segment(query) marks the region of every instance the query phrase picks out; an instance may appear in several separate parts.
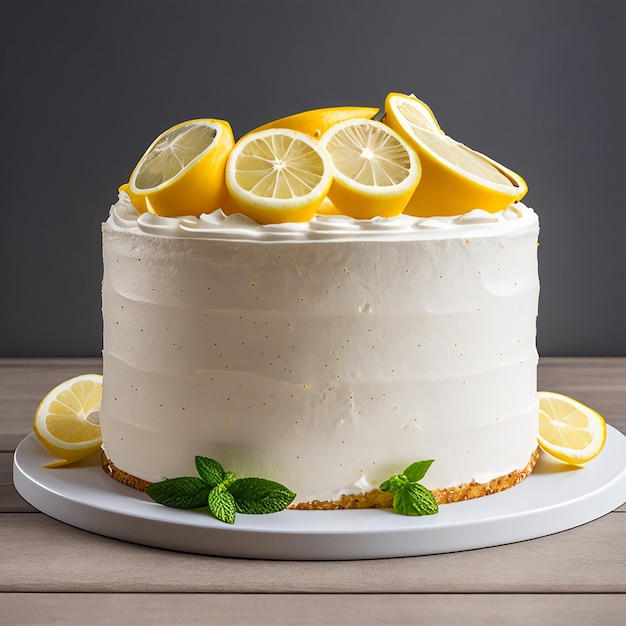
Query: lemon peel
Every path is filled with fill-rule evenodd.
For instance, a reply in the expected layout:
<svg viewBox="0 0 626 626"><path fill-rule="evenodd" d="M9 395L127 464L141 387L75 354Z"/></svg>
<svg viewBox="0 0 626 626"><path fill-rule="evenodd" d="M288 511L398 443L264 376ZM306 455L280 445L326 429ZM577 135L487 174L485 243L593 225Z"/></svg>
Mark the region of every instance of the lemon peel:
<svg viewBox="0 0 626 626"><path fill-rule="evenodd" d="M337 123L346 119L363 118L373 118L379 112L379 108L356 106L345 106L341 107L332 107L315 109L302 112L275 120L256 128L253 132L274 128L281 128L295 130L302 132L318 139L332 126Z"/></svg>

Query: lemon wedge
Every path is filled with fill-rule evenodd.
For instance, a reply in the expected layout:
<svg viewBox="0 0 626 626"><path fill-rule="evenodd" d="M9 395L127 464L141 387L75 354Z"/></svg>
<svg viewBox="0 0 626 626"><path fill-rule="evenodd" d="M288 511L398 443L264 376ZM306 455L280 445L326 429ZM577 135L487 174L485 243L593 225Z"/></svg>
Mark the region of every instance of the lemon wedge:
<svg viewBox="0 0 626 626"><path fill-rule="evenodd" d="M150 211L160 216L171 217L209 213L221 207L226 194L224 176L226 161L234 145L232 130L228 122L212 119L197 119L177 124L158 136L141 158L130 177L129 194L133 203L144 198L143 205Z"/></svg>
<svg viewBox="0 0 626 626"><path fill-rule="evenodd" d="M384 122L405 138L416 151L420 159L423 171L421 181L404 212L415 216L458 215L478 208L493 213L500 211L523 197L527 191L527 185L520 176L488 157L467 147L451 138L442 131L429 107L415 97L391 92L386 98Z"/></svg>
<svg viewBox="0 0 626 626"><path fill-rule="evenodd" d="M603 448L606 438L606 422L597 412L581 403L567 396L552 392L543 391L538 393L539 401L539 432L538 441L542 449L551 455L565 462L577 465L584 464L598 455Z"/></svg>
<svg viewBox="0 0 626 626"><path fill-rule="evenodd" d="M312 219L327 193L332 181L332 164L328 155L315 139L304 133L287 129L267 129L247 135L237 142L229 157L226 167L226 184L229 196L224 209L227 214L241 213L262 224L308 221Z"/></svg>
<svg viewBox="0 0 626 626"><path fill-rule="evenodd" d="M334 179L328 194L330 200L337 210L346 215L359 219L369 219L377 216L390 217L400 214L413 194L420 179L421 169L419 161L413 149L392 129L380 122L366 119L352 119L335 124L321 137L320 142L327 150L332 160Z"/></svg>
<svg viewBox="0 0 626 626"><path fill-rule="evenodd" d="M271 128L282 128L300 131L313 137L319 139L323 133L336 123L349 119L358 118L373 118L378 112L379 108L350 106L348 107L335 107L323 108L306 111L272 121L257 128L254 132Z"/></svg>
<svg viewBox="0 0 626 626"><path fill-rule="evenodd" d="M33 426L36 437L47 450L61 459L45 467L56 467L72 463L87 457L99 449L102 441L98 415L102 394L102 376L98 374L86 374L68 380L55 387L42 400L35 413Z"/></svg>

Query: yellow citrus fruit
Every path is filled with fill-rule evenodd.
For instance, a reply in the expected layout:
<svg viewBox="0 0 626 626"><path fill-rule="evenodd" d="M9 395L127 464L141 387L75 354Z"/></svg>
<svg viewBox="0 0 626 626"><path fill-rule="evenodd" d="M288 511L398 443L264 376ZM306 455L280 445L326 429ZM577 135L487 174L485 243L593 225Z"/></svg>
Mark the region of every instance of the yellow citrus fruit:
<svg viewBox="0 0 626 626"><path fill-rule="evenodd" d="M521 199L527 191L527 185L520 176L490 158L467 147L448 136L442 131L429 107L415 97L391 92L386 98L384 122L406 139L418 154L423 170L421 181L404 212L416 216L457 215L479 208L493 213L504 209L512 203Z"/></svg>
<svg viewBox="0 0 626 626"><path fill-rule="evenodd" d="M334 124L347 119L360 118L372 118L378 113L379 109L370 107L346 106L348 107L335 107L315 109L303 112L276 120L259 127L254 132L271 128L282 128L300 131L317 139Z"/></svg>
<svg viewBox="0 0 626 626"><path fill-rule="evenodd" d="M160 135L150 146L138 163L130 177L129 186L131 201L134 196L144 197L149 211L161 216L174 217L185 215L198 215L211 212L221 207L225 197L224 173L226 161L234 145L232 130L228 122L211 119L197 119L177 124Z"/></svg>
<svg viewBox="0 0 626 626"><path fill-rule="evenodd" d="M359 219L369 219L377 216L390 217L400 214L413 194L420 179L421 173L420 163L413 149L392 129L380 122L366 119L353 119L334 124L322 137L319 142L327 149L333 164L333 182L327 196L340 213Z"/></svg>
<svg viewBox="0 0 626 626"><path fill-rule="evenodd" d="M327 195L317 209L317 214L320 215L342 215L342 214L329 199Z"/></svg>
<svg viewBox="0 0 626 626"><path fill-rule="evenodd" d="M99 410L102 393L102 376L98 374L86 374L68 380L55 387L42 400L35 413L33 426L36 437L45 448L61 460L50 464L45 467L55 467L74 462L87 457L99 449L102 441L99 420Z"/></svg>
<svg viewBox="0 0 626 626"><path fill-rule="evenodd" d="M246 136L237 142L229 157L226 168L226 183L229 196L224 209L227 214L242 213L261 224L292 222L303 222L312 219L327 193L332 180L332 166L329 156L316 140L301 132L287 129L266 129Z"/></svg>
<svg viewBox="0 0 626 626"><path fill-rule="evenodd" d="M606 438L606 422L596 411L571 398L557 393L544 391L539 393L539 434L538 441L542 449L557 458L571 464L583 464L597 456L603 448Z"/></svg>
<svg viewBox="0 0 626 626"><path fill-rule="evenodd" d="M140 213L145 213L148 209L145 196L141 196L136 194L131 191L130 187L130 183L125 183L118 188L118 192L123 192L127 194L131 202L136 209Z"/></svg>

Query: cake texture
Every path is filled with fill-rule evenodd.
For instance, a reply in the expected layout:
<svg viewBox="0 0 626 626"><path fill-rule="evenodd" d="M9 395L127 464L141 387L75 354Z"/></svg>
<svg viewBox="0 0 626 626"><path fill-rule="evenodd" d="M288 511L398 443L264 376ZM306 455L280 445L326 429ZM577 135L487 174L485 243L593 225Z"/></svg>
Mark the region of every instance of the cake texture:
<svg viewBox="0 0 626 626"><path fill-rule="evenodd" d="M484 495L516 484L532 470L537 448L536 321L539 285L537 267L538 219L533 211L519 202L495 214L477 210L457 217L421 218L404 215L366 220L319 215L310 222L260 225L239 214L227 216L219 210L200 217L165 218L137 212L123 193L103 227L104 384L100 416L105 464L114 477L139 487L171 477L195 474L194 455L210 456L241 476L259 476L280 482L296 493L296 507L317 501L319 509L354 505L389 506L387 493L379 504L366 499L382 482L417 460L435 459L422 483L447 501Z"/></svg>

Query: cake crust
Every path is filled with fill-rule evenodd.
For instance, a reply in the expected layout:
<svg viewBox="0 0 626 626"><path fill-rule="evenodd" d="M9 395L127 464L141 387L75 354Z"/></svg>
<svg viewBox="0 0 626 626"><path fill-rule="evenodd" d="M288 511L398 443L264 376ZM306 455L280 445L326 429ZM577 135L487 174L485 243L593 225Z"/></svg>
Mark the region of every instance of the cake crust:
<svg viewBox="0 0 626 626"><path fill-rule="evenodd" d="M438 504L446 504L474 499L503 491L519 484L525 480L535 467L539 454L538 446L532 454L527 464L523 469L513 471L506 475L497 477L486 483L473 482L454 487L432 491L434 497ZM338 500L315 500L308 502L301 502L288 506L292 510L325 510L387 508L392 508L393 494L376 489L368 492L342 495ZM145 492L151 483L128 473L116 467L103 450L101 450L101 460L103 469L107 475L119 482L134 489Z"/></svg>

